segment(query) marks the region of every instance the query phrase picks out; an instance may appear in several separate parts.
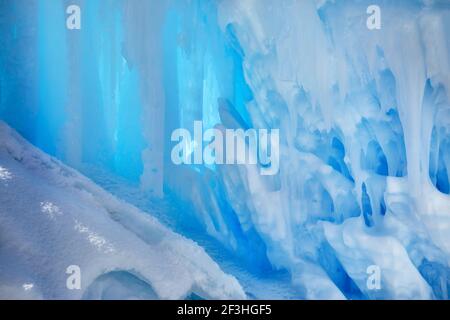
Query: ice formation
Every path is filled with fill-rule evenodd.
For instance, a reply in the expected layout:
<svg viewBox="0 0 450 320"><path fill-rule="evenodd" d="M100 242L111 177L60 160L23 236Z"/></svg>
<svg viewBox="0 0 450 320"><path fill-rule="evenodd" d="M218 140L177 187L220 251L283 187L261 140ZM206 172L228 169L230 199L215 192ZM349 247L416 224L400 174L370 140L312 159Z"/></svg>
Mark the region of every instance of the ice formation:
<svg viewBox="0 0 450 320"><path fill-rule="evenodd" d="M119 0L70 1L82 7L82 30L65 29L65 1L0 1L0 117L40 149L80 171L87 165L99 167L134 183L148 199L169 198L180 213L175 217L194 239L209 235L258 276L270 275L271 269L287 270L292 286L299 290L298 298L319 299L447 299L450 286L450 130L450 2L446 0L376 1L381 10L381 29L367 29L367 9L374 1L288 0L145 1ZM261 176L256 165L175 165L170 161L172 131L181 127L192 131L194 122L202 120L204 128L280 129L279 173L274 176ZM367 286L368 267L379 266L382 286L374 290ZM14 173L0 162L0 183L14 183ZM43 209L48 219L59 220L58 211L44 199ZM153 237L144 230L139 229L143 237ZM129 218L123 217L120 222L126 225Z"/></svg>

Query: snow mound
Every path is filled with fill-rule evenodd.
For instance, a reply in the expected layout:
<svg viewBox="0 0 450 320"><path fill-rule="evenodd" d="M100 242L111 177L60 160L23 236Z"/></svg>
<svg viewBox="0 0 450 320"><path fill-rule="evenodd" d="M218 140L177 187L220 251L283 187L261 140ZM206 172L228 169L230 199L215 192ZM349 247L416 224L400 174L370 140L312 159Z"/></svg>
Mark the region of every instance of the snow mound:
<svg viewBox="0 0 450 320"><path fill-rule="evenodd" d="M159 223L156 219L117 199L77 172L32 146L4 123L0 123L0 298L54 299L109 298L137 298L182 299L194 294L204 298L220 299L245 298L243 290L235 278L222 272L218 265L195 243L173 232ZM70 275L65 272L70 265L80 266L81 289L69 290L66 283Z"/></svg>

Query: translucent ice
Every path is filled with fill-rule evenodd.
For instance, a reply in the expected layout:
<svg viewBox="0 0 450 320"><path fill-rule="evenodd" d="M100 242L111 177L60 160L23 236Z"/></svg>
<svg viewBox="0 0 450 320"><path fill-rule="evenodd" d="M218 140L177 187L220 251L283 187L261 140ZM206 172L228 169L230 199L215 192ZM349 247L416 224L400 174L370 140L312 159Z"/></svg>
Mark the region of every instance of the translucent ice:
<svg viewBox="0 0 450 320"><path fill-rule="evenodd" d="M450 51L450 4L448 0L376 1L381 13L380 30L367 28L368 8L374 1L288 0L229 0L223 1L181 0L175 1L92 0L82 3L82 30L66 30L64 1L17 0L0 2L0 117L34 145L80 171L86 164L104 169L138 185L146 199L169 198L178 211L175 218L193 238L212 237L259 277L276 269L286 270L301 298L447 299L449 290L450 236ZM194 121L202 121L204 129L280 129L280 172L272 176L260 176L258 165L175 165L171 160L171 132L181 127L193 132ZM141 288L139 281L119 275L100 279L91 293L94 297L106 287L129 281L136 288ZM371 265L380 269L381 287L374 290L366 285ZM9 183L14 173L1 166L0 183ZM45 215L59 218L52 206L45 205Z"/></svg>

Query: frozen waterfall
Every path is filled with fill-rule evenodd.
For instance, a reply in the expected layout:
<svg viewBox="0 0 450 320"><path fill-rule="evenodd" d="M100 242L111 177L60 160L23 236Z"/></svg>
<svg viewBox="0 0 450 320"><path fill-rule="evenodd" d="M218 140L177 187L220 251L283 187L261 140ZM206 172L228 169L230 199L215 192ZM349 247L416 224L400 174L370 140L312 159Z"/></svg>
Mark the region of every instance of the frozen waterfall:
<svg viewBox="0 0 450 320"><path fill-rule="evenodd" d="M366 24L374 1L302 0L141 0L0 0L0 118L36 147L82 173L123 200L134 204L200 245L205 237L215 244L204 249L229 274L221 254L236 262L254 278L267 280L285 273L298 299L448 299L450 279L450 0L378 0L380 27L372 30ZM171 159L171 132L182 127L193 133L195 121L202 121L203 129L279 130L279 171L274 175L261 175L257 164L207 164L175 165ZM81 29L66 29L67 7L74 4L81 8ZM98 171L116 177L134 191L129 193L104 182ZM245 277L236 276L244 289L255 296L266 287L250 290ZM380 273L380 285L374 289L369 283L373 269ZM242 295L237 283L228 294ZM162 203L170 205L170 210L155 209ZM6 188L0 171L0 193ZM182 297L188 290L175 294L160 295ZM223 297L215 291L207 296ZM192 153L199 146L191 144Z"/></svg>

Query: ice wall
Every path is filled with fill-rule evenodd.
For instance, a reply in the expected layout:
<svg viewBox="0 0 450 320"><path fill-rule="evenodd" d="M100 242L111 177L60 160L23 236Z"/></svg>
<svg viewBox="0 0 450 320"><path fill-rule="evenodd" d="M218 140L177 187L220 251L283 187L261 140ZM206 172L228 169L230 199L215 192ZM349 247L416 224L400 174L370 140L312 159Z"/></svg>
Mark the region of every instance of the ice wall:
<svg viewBox="0 0 450 320"><path fill-rule="evenodd" d="M3 37L1 54L2 76L2 98L1 111L2 117L12 124L25 136L44 150L76 166L86 162L105 166L134 181L138 181L143 172L142 152L148 143L144 138L142 122L143 102L141 95L139 69L127 63L123 45L125 34L123 29L124 5L122 1L20 1L1 1L2 14L5 18L1 20ZM66 9L70 3L82 6L82 30L66 30Z"/></svg>
<svg viewBox="0 0 450 320"><path fill-rule="evenodd" d="M276 6L270 1L225 1L220 5L221 29L233 24L243 49L246 80L255 96L253 124L257 127L280 126L285 136L278 184L273 191L272 183L259 178L258 187L236 192L236 188L229 188L228 193L253 197L245 200L250 206L257 230L265 239L271 261L290 268L294 277L309 272L302 264L311 260L322 268L343 292L375 298L429 298L432 294L424 283L422 276L429 281L431 276L420 266L431 260L447 265L449 239L446 235L450 209L446 173L448 161L441 158L442 164L430 166L430 158L436 160L441 152L448 154L449 102L448 2L379 2L382 12L382 26L380 30L367 30L365 11L370 2L342 2L285 1ZM385 273L383 279L385 286L381 291L368 291L366 284L366 268L371 265L380 266ZM445 298L448 285L445 270L437 284L431 284L435 294ZM241 179L255 182L258 177L247 172L241 173ZM406 271L412 264L422 271L422 275ZM348 290L348 275L359 290ZM336 273L342 267L347 275ZM401 272L407 273L406 277L398 277ZM302 283L308 291L308 281ZM358 239L359 231L365 236ZM408 254L400 253L405 247Z"/></svg>
<svg viewBox="0 0 450 320"><path fill-rule="evenodd" d="M309 298L447 298L450 249L449 228L450 107L448 95L450 83L449 1L376 1L381 10L381 30L369 30L366 25L368 7L373 1L282 0L152 1L115 0L63 1L0 1L0 32L3 40L0 44L0 116L37 146L77 168L87 164L103 167L140 185L150 198L170 195L182 210L179 219L188 225L194 225L217 239L255 270L282 268L290 271L293 283ZM178 127L191 130L195 120L202 120L205 128L279 128L281 148L280 173L274 176L260 176L256 167L241 165L208 166L204 165L176 166L170 161L171 132ZM65 30L65 9L70 2L82 6L82 30ZM373 291L366 288L367 267L377 265L382 271L382 289Z"/></svg>

